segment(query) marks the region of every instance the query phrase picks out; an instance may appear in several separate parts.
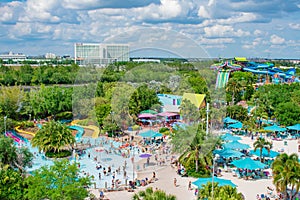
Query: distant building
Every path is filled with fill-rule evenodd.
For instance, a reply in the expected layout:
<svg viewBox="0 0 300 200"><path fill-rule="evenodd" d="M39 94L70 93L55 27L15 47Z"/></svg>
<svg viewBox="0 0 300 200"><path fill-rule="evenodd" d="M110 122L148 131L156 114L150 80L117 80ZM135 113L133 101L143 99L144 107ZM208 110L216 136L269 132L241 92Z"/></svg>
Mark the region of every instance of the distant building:
<svg viewBox="0 0 300 200"><path fill-rule="evenodd" d="M2 59L4 61L10 61L8 60L17 61L24 61L27 57L27 56L21 53L16 53L10 52L8 53L0 54L0 59Z"/></svg>
<svg viewBox="0 0 300 200"><path fill-rule="evenodd" d="M129 61L129 45L127 44L110 44L88 43L75 43L74 47L75 49L75 63L79 65L98 65L100 66L115 62L125 61Z"/></svg>
<svg viewBox="0 0 300 200"><path fill-rule="evenodd" d="M57 56L53 53L46 53L45 56L46 59L55 59L56 57Z"/></svg>
<svg viewBox="0 0 300 200"><path fill-rule="evenodd" d="M146 62L150 62L158 63L162 62L158 59L152 59L148 58L150 59L144 58L135 58L137 59L132 59L133 62L139 62L137 63Z"/></svg>

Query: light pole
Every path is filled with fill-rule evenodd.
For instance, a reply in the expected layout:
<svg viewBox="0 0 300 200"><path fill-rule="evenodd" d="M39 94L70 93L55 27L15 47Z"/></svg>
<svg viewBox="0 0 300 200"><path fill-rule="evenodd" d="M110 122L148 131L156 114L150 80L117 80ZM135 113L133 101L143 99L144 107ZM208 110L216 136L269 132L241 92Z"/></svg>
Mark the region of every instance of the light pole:
<svg viewBox="0 0 300 200"><path fill-rule="evenodd" d="M208 129L209 125L209 111L210 113L209 107L209 103L207 103L206 114L206 135L208 135L209 131Z"/></svg>
<svg viewBox="0 0 300 200"><path fill-rule="evenodd" d="M212 181L212 199L214 199L214 179L215 165L215 161L220 157L218 156L220 155L216 154L213 159L213 166Z"/></svg>
<svg viewBox="0 0 300 200"><path fill-rule="evenodd" d="M133 146L132 149L133 152L132 155L132 160L131 158L132 163L132 167L133 173L132 171L133 180L132 180L134 183L134 177L135 179L134 174L134 156L135 154Z"/></svg>
<svg viewBox="0 0 300 200"><path fill-rule="evenodd" d="M4 116L4 123L5 133L3 134L6 134L6 122L7 116Z"/></svg>

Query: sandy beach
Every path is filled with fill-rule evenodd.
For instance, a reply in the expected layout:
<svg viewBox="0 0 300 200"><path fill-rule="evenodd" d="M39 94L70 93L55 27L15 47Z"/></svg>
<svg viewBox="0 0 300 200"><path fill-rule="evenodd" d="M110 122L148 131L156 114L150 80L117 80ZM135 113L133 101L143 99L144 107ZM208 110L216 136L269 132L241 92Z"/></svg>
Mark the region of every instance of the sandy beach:
<svg viewBox="0 0 300 200"><path fill-rule="evenodd" d="M188 182L197 180L196 178L188 177L182 177L177 174L175 168L172 168L169 161L168 161L165 166L159 166L155 165L147 168L138 172L138 178L141 179L146 177L151 178L152 176L152 172L155 171L158 180L144 187L139 187L134 191L137 192L143 190L148 187L153 187L153 189L160 189L164 191L168 194L172 194L176 196L178 200L191 200L196 199L194 194L194 190L188 190ZM234 177L232 172L226 172L222 169L222 178L232 180L233 183L237 185L238 191L244 194L246 200L251 200L256 199L256 194L267 194L267 187L275 188L272 182L272 178L267 179L253 180L249 180L239 179L236 177ZM284 145L284 141L273 141L273 150L277 151L281 151L285 152L289 154L296 153L300 156L300 154L298 151L298 140L284 140L287 141L287 145ZM105 192L105 197L112 200L119 200L117 199L127 200L131 199L135 192L121 191L119 192ZM251 149L253 149L253 143L255 139L253 140L249 137L241 136L242 140L239 141L242 143L249 144ZM92 192L99 198L99 190L93 189ZM173 183L174 178L176 178L178 186L176 188ZM154 162L154 156L152 156L150 162Z"/></svg>

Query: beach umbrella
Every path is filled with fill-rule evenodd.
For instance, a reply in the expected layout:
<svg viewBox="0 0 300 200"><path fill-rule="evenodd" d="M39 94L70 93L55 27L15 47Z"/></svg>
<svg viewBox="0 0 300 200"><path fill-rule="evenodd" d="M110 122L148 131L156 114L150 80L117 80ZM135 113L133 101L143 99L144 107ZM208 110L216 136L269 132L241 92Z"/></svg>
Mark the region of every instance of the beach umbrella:
<svg viewBox="0 0 300 200"><path fill-rule="evenodd" d="M232 142L224 144L223 145L224 148L231 149L247 149L251 147L247 144L241 143L237 141L232 141Z"/></svg>
<svg viewBox="0 0 300 200"><path fill-rule="evenodd" d="M139 113L138 118L153 118L157 116L149 113L142 113L144 114L140 114Z"/></svg>
<svg viewBox="0 0 300 200"><path fill-rule="evenodd" d="M146 154L142 154L138 157L143 158L148 158L152 156L153 155L149 154L145 153Z"/></svg>
<svg viewBox="0 0 300 200"><path fill-rule="evenodd" d="M228 158L239 158L243 156L244 156L244 154L238 151L230 149L223 149L219 150L215 150L214 153L215 154L217 154L221 156L221 157Z"/></svg>
<svg viewBox="0 0 300 200"><path fill-rule="evenodd" d="M300 132L300 124L296 124L296 125L285 127L290 130L294 130L297 131L297 134L299 130Z"/></svg>
<svg viewBox="0 0 300 200"><path fill-rule="evenodd" d="M237 136L234 136L228 133L226 133L226 134L221 136L221 140L222 139L225 141L234 141L241 140L241 138Z"/></svg>
<svg viewBox="0 0 300 200"><path fill-rule="evenodd" d="M227 124L236 123L240 121L233 119L229 117L227 117L223 119L223 122Z"/></svg>
<svg viewBox="0 0 300 200"><path fill-rule="evenodd" d="M238 168L253 170L259 169L263 169L266 165L262 163L259 161L255 161L248 157L243 159L238 160L234 160L234 161L230 163Z"/></svg>
<svg viewBox="0 0 300 200"><path fill-rule="evenodd" d="M286 128L283 128L275 124L273 126L269 126L264 128L264 130L269 131L276 132L274 131L283 132L287 130Z"/></svg>
<svg viewBox="0 0 300 200"><path fill-rule="evenodd" d="M241 129L243 126L244 125L240 122L235 123L231 124L227 127L230 128Z"/></svg>
<svg viewBox="0 0 300 200"><path fill-rule="evenodd" d="M148 109L150 110L145 110L140 112L140 114L151 114L155 115L158 113L156 111L152 110Z"/></svg>
<svg viewBox="0 0 300 200"><path fill-rule="evenodd" d="M262 151L262 156L264 157L275 158L278 154L279 156L279 153L275 151L270 150L270 154L266 148L263 148ZM260 149L256 149L256 151L252 150L250 150L250 154L255 155L259 157L260 155Z"/></svg>
<svg viewBox="0 0 300 200"><path fill-rule="evenodd" d="M207 184L208 182L212 182L212 177L208 177L210 178L200 178L193 182L192 183L195 187L200 188L202 188L202 186ZM231 180L223 179L216 177L214 177L214 183L218 183L219 186L230 185L228 186L236 187L236 186Z"/></svg>
<svg viewBox="0 0 300 200"><path fill-rule="evenodd" d="M161 133L153 131L154 130L148 130L148 131L140 133L139 135L144 138L148 138L161 137L163 136Z"/></svg>

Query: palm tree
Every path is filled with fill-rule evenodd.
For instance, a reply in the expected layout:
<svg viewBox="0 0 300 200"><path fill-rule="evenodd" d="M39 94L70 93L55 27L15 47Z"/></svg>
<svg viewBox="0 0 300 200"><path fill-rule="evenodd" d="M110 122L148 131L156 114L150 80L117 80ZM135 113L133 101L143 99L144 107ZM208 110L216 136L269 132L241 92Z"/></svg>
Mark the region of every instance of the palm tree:
<svg viewBox="0 0 300 200"><path fill-rule="evenodd" d="M284 193L286 198L291 200L295 198L299 191L300 185L300 165L298 159L298 155L294 153L295 154L288 155L285 153L278 156L277 156L271 167L273 171L273 182L276 187L276 190ZM288 190L289 187L292 190Z"/></svg>
<svg viewBox="0 0 300 200"><path fill-rule="evenodd" d="M179 161L184 165L194 161L195 165L192 167L197 173L199 170L199 163L203 163L203 169L207 165L211 165L212 152L215 146L218 142L217 138L211 135L207 136L206 135L205 131L199 129L197 124L184 128L180 128L175 134L172 138L171 142L173 146L173 151L181 154ZM198 162L201 160L202 162Z"/></svg>
<svg viewBox="0 0 300 200"><path fill-rule="evenodd" d="M237 191L237 189L227 185L223 186L218 186L218 183L214 183L214 195L212 198L212 183L210 182L200 188L198 195L199 194L200 199L217 200L229 199L232 200L242 200L244 199L242 194Z"/></svg>
<svg viewBox="0 0 300 200"><path fill-rule="evenodd" d="M155 199L164 200L176 200L176 196L170 194L166 194L164 191L160 190L153 191L153 188L151 187L148 188L147 187L145 191L141 191L133 195L132 199L135 200L157 200Z"/></svg>
<svg viewBox="0 0 300 200"><path fill-rule="evenodd" d="M235 95L241 91L242 89L242 87L238 80L237 80L233 78L229 80L226 86L226 92L230 92L232 95L231 100L232 100L231 104L234 105L235 99Z"/></svg>
<svg viewBox="0 0 300 200"><path fill-rule="evenodd" d="M51 120L51 121L47 123L39 130L31 141L33 147L38 147L40 151L49 152L59 152L64 148L71 148L71 145L75 143L75 139L71 132L67 127L66 125L60 123L53 120Z"/></svg>
<svg viewBox="0 0 300 200"><path fill-rule="evenodd" d="M270 142L266 140L264 139L266 138L259 138L253 143L254 149L255 152L258 148L260 151L260 159L262 162L262 154L263 148L267 149L268 153L270 153L270 149L271 151L273 145L272 142Z"/></svg>

